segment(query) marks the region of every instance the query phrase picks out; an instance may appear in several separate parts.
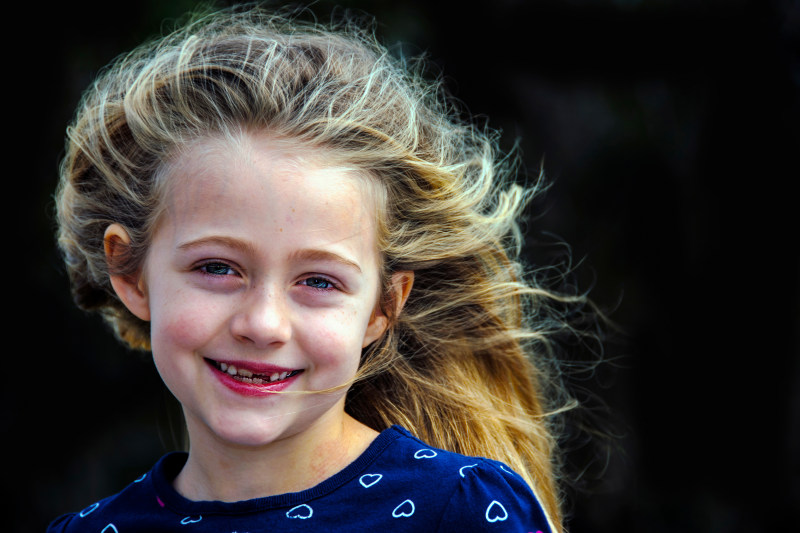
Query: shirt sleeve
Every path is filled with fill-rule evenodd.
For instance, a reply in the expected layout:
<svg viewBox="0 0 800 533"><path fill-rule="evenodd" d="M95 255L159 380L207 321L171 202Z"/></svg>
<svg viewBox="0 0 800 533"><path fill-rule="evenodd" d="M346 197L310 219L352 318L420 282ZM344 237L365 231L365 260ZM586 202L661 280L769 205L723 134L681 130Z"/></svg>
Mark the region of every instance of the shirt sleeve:
<svg viewBox="0 0 800 533"><path fill-rule="evenodd" d="M47 528L46 533L61 533L66 531L67 527L73 516L73 514L65 514L60 516L51 522Z"/></svg>
<svg viewBox="0 0 800 533"><path fill-rule="evenodd" d="M540 503L523 478L501 463L484 460L475 465L462 468L459 473L463 480L453 493L446 507L437 531L441 533L489 532L530 533L553 533Z"/></svg>

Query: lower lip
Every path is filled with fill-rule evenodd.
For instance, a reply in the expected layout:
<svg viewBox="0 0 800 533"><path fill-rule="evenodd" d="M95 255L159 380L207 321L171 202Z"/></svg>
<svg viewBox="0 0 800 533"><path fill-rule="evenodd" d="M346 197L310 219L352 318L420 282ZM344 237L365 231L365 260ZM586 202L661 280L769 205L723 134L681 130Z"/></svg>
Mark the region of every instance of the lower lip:
<svg viewBox="0 0 800 533"><path fill-rule="evenodd" d="M289 387L301 373L300 373L277 382L261 384L247 383L240 381L234 378L226 372L224 372L209 364L209 366L214 374L221 383L234 392L243 396L265 396L282 391Z"/></svg>

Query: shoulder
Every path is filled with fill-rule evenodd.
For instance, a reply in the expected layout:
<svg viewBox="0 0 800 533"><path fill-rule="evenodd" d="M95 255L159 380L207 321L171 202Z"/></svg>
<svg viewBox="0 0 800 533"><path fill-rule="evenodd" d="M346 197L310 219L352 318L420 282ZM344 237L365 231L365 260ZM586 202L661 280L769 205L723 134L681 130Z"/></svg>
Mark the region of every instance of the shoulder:
<svg viewBox="0 0 800 533"><path fill-rule="evenodd" d="M134 523L144 526L143 530L156 524L152 520L157 516L156 511L164 506L154 489L155 477L165 476L165 468L182 464L186 457L181 454L170 454L163 457L152 470L134 480L120 492L91 504L80 511L61 515L48 526L47 533L59 533L91 531L103 531L107 533L117 531L120 525Z"/></svg>
<svg viewBox="0 0 800 533"><path fill-rule="evenodd" d="M394 466L395 476L406 481L397 484L398 489L409 495L402 501L406 504L399 512L411 513L423 506L436 508L438 531L443 532L513 531L546 533L550 530L546 517L535 494L522 477L503 463L486 458L466 456L432 447L414 437L403 428L393 427L400 435L388 451Z"/></svg>
<svg viewBox="0 0 800 533"><path fill-rule="evenodd" d="M451 495L443 515L439 530L443 532L448 531L510 531L547 533L550 529L541 505L533 492L521 476L509 469L506 465L485 459L480 459L473 465L467 465L459 470L461 481Z"/></svg>

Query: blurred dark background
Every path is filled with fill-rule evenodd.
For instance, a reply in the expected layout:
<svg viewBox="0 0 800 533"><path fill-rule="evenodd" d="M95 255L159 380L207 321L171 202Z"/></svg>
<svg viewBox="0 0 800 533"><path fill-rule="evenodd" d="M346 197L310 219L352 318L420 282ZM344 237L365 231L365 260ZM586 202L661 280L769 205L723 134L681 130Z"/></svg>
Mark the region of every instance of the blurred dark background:
<svg viewBox="0 0 800 533"><path fill-rule="evenodd" d="M610 454L591 462L591 448L579 449L569 457L576 468L589 467L568 505L572 532L757 532L795 529L800 508L800 343L797 187L800 176L800 9L798 1L626 0L372 1L340 1L336 4L376 15L381 40L410 54L425 52L453 95L474 115L503 131L503 148L519 145L528 174L535 176L542 165L553 185L527 225L529 261L545 262L564 250L553 242L570 243L576 279L625 331L606 347L610 361L580 384L608 404L608 431L619 436ZM4 167L13 192L7 259L16 270L8 275L11 350L3 383L3 427L10 473L2 483L11 531L40 531L59 513L77 510L124 487L176 444L168 428L174 409L148 357L120 348L98 318L76 311L53 240L52 199L67 126L80 95L101 67L195 5L192 1L81 2L16 7L21 13L5 20L9 31L19 29L5 56L6 124L14 139ZM324 20L335 3L319 0L312 9Z"/></svg>

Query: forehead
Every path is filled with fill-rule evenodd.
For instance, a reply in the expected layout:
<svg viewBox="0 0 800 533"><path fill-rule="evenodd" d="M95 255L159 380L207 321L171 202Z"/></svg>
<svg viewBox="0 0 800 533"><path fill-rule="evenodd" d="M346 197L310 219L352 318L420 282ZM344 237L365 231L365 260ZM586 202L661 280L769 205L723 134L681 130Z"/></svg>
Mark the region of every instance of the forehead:
<svg viewBox="0 0 800 533"><path fill-rule="evenodd" d="M166 189L188 185L197 181L236 172L260 172L263 177L268 178L279 175L286 179L293 178L300 182L302 173L327 173L346 177L361 189L360 193L369 194L374 193L375 180L366 172L347 162L345 155L332 150L307 144L291 138L277 137L264 133L237 132L233 134L202 137L179 147L164 164L161 174L165 179Z"/></svg>
<svg viewBox="0 0 800 533"><path fill-rule="evenodd" d="M243 134L236 137L209 137L198 140L187 146L170 160L163 171L165 192L162 218L169 219L173 225L215 226L217 230L237 232L248 226L258 225L267 233L288 231L323 234L344 239L349 234L365 236L365 230L374 235L377 197L375 180L365 173L343 163L343 158L324 150L314 149L292 140L278 139L264 135Z"/></svg>

